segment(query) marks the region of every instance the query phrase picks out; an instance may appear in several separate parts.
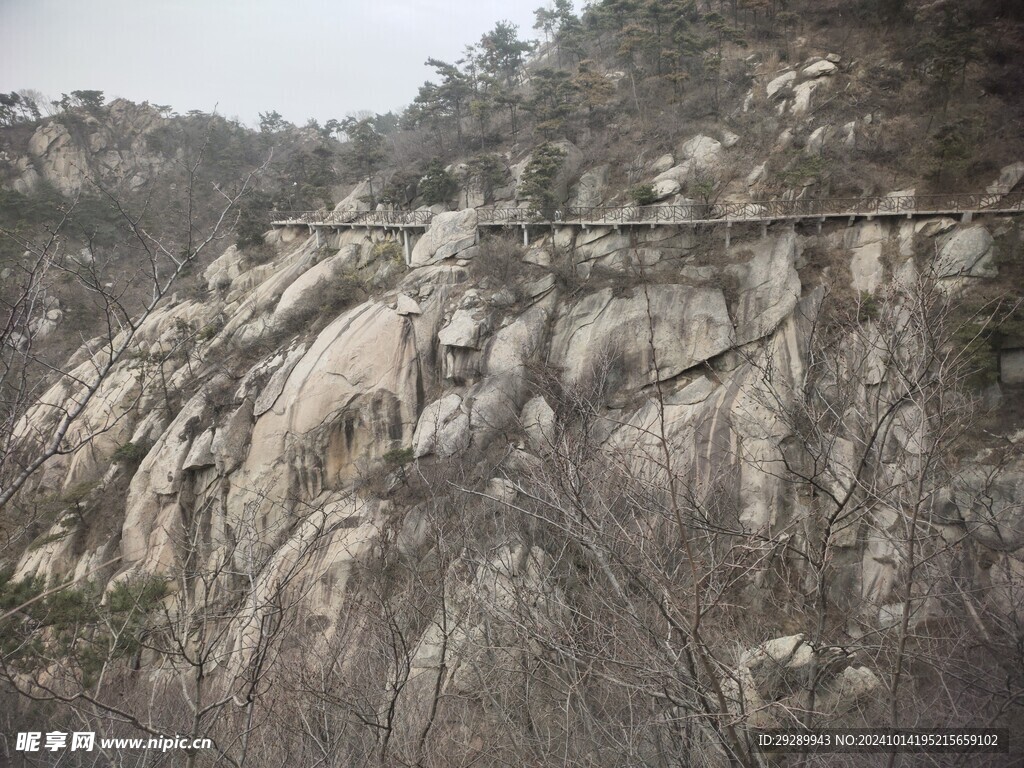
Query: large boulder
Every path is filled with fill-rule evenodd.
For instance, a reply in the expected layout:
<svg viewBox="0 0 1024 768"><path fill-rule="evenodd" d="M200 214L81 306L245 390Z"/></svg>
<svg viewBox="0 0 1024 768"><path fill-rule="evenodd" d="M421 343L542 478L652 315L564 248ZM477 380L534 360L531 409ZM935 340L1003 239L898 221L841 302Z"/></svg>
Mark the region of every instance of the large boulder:
<svg viewBox="0 0 1024 768"><path fill-rule="evenodd" d="M659 201L677 194L682 190L679 182L672 179L663 179L656 182L652 185L652 192L655 200Z"/></svg>
<svg viewBox="0 0 1024 768"><path fill-rule="evenodd" d="M936 276L941 277L994 277L999 272L994 262L993 238L985 227L980 225L958 230L944 240L940 248L936 263Z"/></svg>
<svg viewBox="0 0 1024 768"><path fill-rule="evenodd" d="M583 383L595 374L606 376L612 385L622 389L637 389L651 383L657 378L665 380L728 349L733 344L733 329L722 291L714 288L700 288L678 285L654 285L645 291L635 290L632 296L615 297L611 287L591 294L574 305L557 321L549 358L553 364L563 367L566 382Z"/></svg>
<svg viewBox="0 0 1024 768"><path fill-rule="evenodd" d="M413 456L418 458L431 454L447 457L460 453L468 447L470 442L470 424L468 410L462 408L463 400L458 394L451 393L427 405L420 416L413 437Z"/></svg>
<svg viewBox="0 0 1024 768"><path fill-rule="evenodd" d="M584 172L577 183L570 189L569 205L573 207L593 207L600 206L603 200L610 173L610 166L606 164Z"/></svg>
<svg viewBox="0 0 1024 768"><path fill-rule="evenodd" d="M489 322L486 314L483 310L459 309L452 316L451 321L438 333L438 340L444 346L474 349L481 349L489 329Z"/></svg>
<svg viewBox="0 0 1024 768"><path fill-rule="evenodd" d="M1018 161L1002 168L999 177L985 189L988 194L1001 195L1005 195L1014 189L1024 176L1024 161Z"/></svg>
<svg viewBox="0 0 1024 768"><path fill-rule="evenodd" d="M837 70L837 65L827 59L815 62L804 68L801 72L801 76L810 79L833 75Z"/></svg>
<svg viewBox="0 0 1024 768"><path fill-rule="evenodd" d="M416 243L413 249L411 262L412 266L423 266L453 257L474 246L477 240L477 212L474 208L465 210L440 213L434 216L429 227L425 233Z"/></svg>
<svg viewBox="0 0 1024 768"><path fill-rule="evenodd" d="M790 110L793 115L798 117L807 113L810 108L811 102L811 97L819 85L819 81L811 79L801 83L794 88L794 98Z"/></svg>
<svg viewBox="0 0 1024 768"><path fill-rule="evenodd" d="M674 183L680 187L685 184L688 178L692 163L688 160L680 164L675 165L661 172L654 178L653 182L656 187L660 184L668 182Z"/></svg>
<svg viewBox="0 0 1024 768"><path fill-rule="evenodd" d="M692 168L698 168L714 172L719 168L724 150L723 145L718 141L708 136L698 135L686 141L679 147L678 156L685 161L690 161Z"/></svg>
<svg viewBox="0 0 1024 768"><path fill-rule="evenodd" d="M795 71L788 71L776 77L769 82L766 87L766 93L769 99L785 93L788 88L795 81L797 76Z"/></svg>

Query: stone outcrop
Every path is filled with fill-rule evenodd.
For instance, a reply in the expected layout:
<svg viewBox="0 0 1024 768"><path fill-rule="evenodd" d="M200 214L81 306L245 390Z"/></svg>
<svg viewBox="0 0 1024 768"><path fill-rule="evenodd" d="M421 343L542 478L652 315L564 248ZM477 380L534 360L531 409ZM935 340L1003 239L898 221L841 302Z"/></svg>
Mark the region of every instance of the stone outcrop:
<svg viewBox="0 0 1024 768"><path fill-rule="evenodd" d="M458 256L474 246L477 239L477 213L475 209L442 213L434 216L426 232L415 244L412 254L412 266L424 266Z"/></svg>
<svg viewBox="0 0 1024 768"><path fill-rule="evenodd" d="M637 290L632 297L616 298L610 288L592 294L575 304L558 319L552 338L550 361L564 369L567 382L578 383L607 374L618 387L635 389L659 380L666 380L728 349L733 342L733 329L722 292L711 288L690 288L678 285L651 286L646 294Z"/></svg>
<svg viewBox="0 0 1024 768"><path fill-rule="evenodd" d="M993 238L984 226L979 225L964 229L960 229L943 240L935 265L936 273L939 277L993 277L999 273L993 258Z"/></svg>

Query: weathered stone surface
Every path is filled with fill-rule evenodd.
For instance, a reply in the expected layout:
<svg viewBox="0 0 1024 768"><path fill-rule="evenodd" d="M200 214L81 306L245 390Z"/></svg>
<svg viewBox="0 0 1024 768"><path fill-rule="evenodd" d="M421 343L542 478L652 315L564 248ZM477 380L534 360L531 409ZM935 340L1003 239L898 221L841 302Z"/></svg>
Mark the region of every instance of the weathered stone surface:
<svg viewBox="0 0 1024 768"><path fill-rule="evenodd" d="M420 408L420 363L409 321L379 302L369 301L346 312L323 330L288 375L275 405L256 420L247 454L227 500L228 521L236 520L255 504L268 529L273 531L300 495L311 500L324 490L337 490L350 483L360 462L374 461L393 448L409 445Z"/></svg>
<svg viewBox="0 0 1024 768"><path fill-rule="evenodd" d="M610 363L609 377L622 389L635 389L653 382L656 378L667 379L696 364L725 351L733 342L733 330L722 292L717 289L658 284L648 289L649 305L643 293L638 291L631 297L614 298L610 288L591 294L571 307L557 322L551 346L550 361L564 368L567 382L579 382L595 374ZM652 336L658 368L654 369L655 358L646 340Z"/></svg>
<svg viewBox="0 0 1024 768"><path fill-rule="evenodd" d="M776 77L769 82L766 87L766 93L769 99L771 99L782 93L795 81L797 76L795 71L788 71Z"/></svg>
<svg viewBox="0 0 1024 768"><path fill-rule="evenodd" d="M960 276L981 277L994 277L998 272L993 256L993 238L984 226L978 225L956 231L942 242L936 262L936 274L940 277L956 277Z"/></svg>
<svg viewBox="0 0 1024 768"><path fill-rule="evenodd" d="M824 76L829 76L835 73L838 69L835 63L825 59L809 65L801 71L801 76L807 78L816 78Z"/></svg>
<svg viewBox="0 0 1024 768"><path fill-rule="evenodd" d="M592 207L601 205L607 186L610 173L610 166L606 164L589 170L584 173L570 191L568 205L575 207Z"/></svg>
<svg viewBox="0 0 1024 768"><path fill-rule="evenodd" d="M831 138L833 130L830 126L820 126L809 135L805 145L805 152L812 154L820 153L826 144Z"/></svg>
<svg viewBox="0 0 1024 768"><path fill-rule="evenodd" d="M850 268L852 281L851 286L858 294L862 292L875 293L880 285L883 277L884 271L882 263L883 247L882 242L876 241L851 249L851 255Z"/></svg>
<svg viewBox="0 0 1024 768"><path fill-rule="evenodd" d="M654 199L659 201L677 194L682 190L678 181L671 179L663 179L654 183L652 187Z"/></svg>
<svg viewBox="0 0 1024 768"><path fill-rule="evenodd" d="M1024 468L1019 463L1001 469L997 472L995 467L982 464L968 466L962 470L951 500L960 516L967 524L967 531L971 537L990 549L1005 552L1019 550L1024 546L1024 506L1021 502L1021 495L1024 490Z"/></svg>
<svg viewBox="0 0 1024 768"><path fill-rule="evenodd" d="M254 420L252 403L247 398L227 419L223 425L218 428L211 444L211 450L217 470L221 475L227 475L235 471L244 462L249 446L249 441ZM288 366L286 370L290 371L292 366Z"/></svg>
<svg viewBox="0 0 1024 768"><path fill-rule="evenodd" d="M748 187L754 187L762 178L766 169L766 163L762 163L754 168L746 177L745 182Z"/></svg>
<svg viewBox="0 0 1024 768"><path fill-rule="evenodd" d="M1003 167L998 178L985 189L988 194L1005 195L1014 189L1024 176L1024 161L1019 161Z"/></svg>
<svg viewBox="0 0 1024 768"><path fill-rule="evenodd" d="M650 164L649 169L653 174L660 174L674 166L675 164L674 156L670 153L667 153L660 156Z"/></svg>
<svg viewBox="0 0 1024 768"><path fill-rule="evenodd" d="M194 440L188 453L182 465L182 469L187 471L215 465L214 456L211 450L214 438L214 433L213 429L207 429Z"/></svg>
<svg viewBox="0 0 1024 768"><path fill-rule="evenodd" d="M735 343L742 344L761 338L773 331L792 311L800 297L801 283L795 267L797 255L797 239L795 233L787 232L777 239L759 241L753 257L743 264L733 267L730 271L738 278L739 296L734 310L736 330Z"/></svg>
<svg viewBox="0 0 1024 768"><path fill-rule="evenodd" d="M666 404L675 406L682 405L695 405L706 401L709 396L715 391L715 385L705 376L701 376L688 384L680 391L666 395L665 400Z"/></svg>
<svg viewBox="0 0 1024 768"><path fill-rule="evenodd" d="M798 117L807 113L810 108L811 98L818 86L820 81L816 80L809 80L797 85L794 89L794 98L790 110L793 115Z"/></svg>
<svg viewBox="0 0 1024 768"><path fill-rule="evenodd" d="M329 291L336 282L341 279L348 265L343 255L339 254L331 257L313 266L300 275L285 288L275 309L271 322L275 324L284 321L292 312L301 311L311 306L315 306L321 301L325 291Z"/></svg>
<svg viewBox="0 0 1024 768"><path fill-rule="evenodd" d="M552 193L556 202L560 204L568 200L570 187L576 179L579 173L583 158L582 152L571 142L567 140L561 140L552 143L562 150L564 154L561 165L551 185ZM516 197L523 200L519 190L523 173L532 158L532 154L512 168L517 188Z"/></svg>
<svg viewBox="0 0 1024 768"><path fill-rule="evenodd" d="M475 209L441 213L434 216L428 229L416 243L413 249L411 262L412 266L422 266L453 257L475 245L477 237L477 213Z"/></svg>
<svg viewBox="0 0 1024 768"><path fill-rule="evenodd" d="M556 424L556 418L554 412L543 396L538 395L530 399L523 407L520 417L520 422L529 439L532 448L537 451L542 451L552 446L555 434Z"/></svg>
<svg viewBox="0 0 1024 768"><path fill-rule="evenodd" d="M678 156L691 162L691 167L700 168L704 170L714 172L719 168L723 153L723 145L713 138L702 135L698 135L682 143L679 148Z"/></svg>
<svg viewBox="0 0 1024 768"><path fill-rule="evenodd" d="M433 453L445 458L460 453L468 447L470 442L470 426L468 413L462 409L462 399L459 395L452 393L426 406L419 418L412 441L414 454L416 459Z"/></svg>
<svg viewBox="0 0 1024 768"><path fill-rule="evenodd" d="M272 408L279 397L292 370L302 358L306 351L304 344L296 348L288 351L286 355L281 358L278 366L257 397L253 409L253 414L258 417Z"/></svg>
<svg viewBox="0 0 1024 768"><path fill-rule="evenodd" d="M396 305L396 312L400 315L418 315L422 314L422 310L419 304L411 297L404 293L400 293L397 298Z"/></svg>
<svg viewBox="0 0 1024 768"><path fill-rule="evenodd" d="M662 182L674 182L680 186L686 183L692 166L692 162L688 160L680 164L670 167L656 176L653 182L656 185Z"/></svg>
<svg viewBox="0 0 1024 768"><path fill-rule="evenodd" d="M509 373L523 375L525 362L540 348L546 334L550 311L546 306L536 305L517 317L514 321L497 332L487 351L485 367L487 374L492 375Z"/></svg>
<svg viewBox="0 0 1024 768"><path fill-rule="evenodd" d="M442 345L456 347L464 347L472 349L481 349L489 328L488 318L483 310L458 309L453 315L450 321L438 334L438 340Z"/></svg>

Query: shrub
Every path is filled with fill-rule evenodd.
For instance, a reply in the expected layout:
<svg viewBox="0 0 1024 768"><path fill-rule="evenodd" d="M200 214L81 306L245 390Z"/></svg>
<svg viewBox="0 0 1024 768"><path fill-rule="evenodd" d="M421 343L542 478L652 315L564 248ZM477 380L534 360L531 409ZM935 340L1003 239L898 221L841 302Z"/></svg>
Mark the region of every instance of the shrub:
<svg viewBox="0 0 1024 768"><path fill-rule="evenodd" d="M136 443L129 441L116 449L111 457L111 462L127 467L137 467L141 463L148 453L151 447L145 442Z"/></svg>
<svg viewBox="0 0 1024 768"><path fill-rule="evenodd" d="M198 334L199 341L208 341L214 338L225 326L225 321L223 316L218 315L216 318L202 328Z"/></svg>
<svg viewBox="0 0 1024 768"><path fill-rule="evenodd" d="M877 320L880 313L880 308L878 300L874 295L866 291L861 291L859 301L857 306L858 310L858 321L862 323L869 321Z"/></svg>
<svg viewBox="0 0 1024 768"><path fill-rule="evenodd" d="M521 196L532 203L531 209L545 218L553 218L554 209L557 203L554 185L565 158L565 150L549 141L537 148L533 154L522 175L520 191Z"/></svg>
<svg viewBox="0 0 1024 768"><path fill-rule="evenodd" d="M382 458L386 464L394 466L402 466L409 463L413 460L413 447L408 447L404 448L391 450L385 453Z"/></svg>
<svg viewBox="0 0 1024 768"><path fill-rule="evenodd" d="M455 180L439 159L435 158L428 165L425 173L418 186L418 191L428 205L447 204L457 190L457 185Z"/></svg>
<svg viewBox="0 0 1024 768"><path fill-rule="evenodd" d="M386 240L374 244L371 252L374 259L378 261L392 261L398 264L404 265L405 261L402 247L396 240Z"/></svg>
<svg viewBox="0 0 1024 768"><path fill-rule="evenodd" d="M640 206L645 206L653 204L656 200L656 196L654 186L649 183L632 186L629 191L629 194L634 203Z"/></svg>

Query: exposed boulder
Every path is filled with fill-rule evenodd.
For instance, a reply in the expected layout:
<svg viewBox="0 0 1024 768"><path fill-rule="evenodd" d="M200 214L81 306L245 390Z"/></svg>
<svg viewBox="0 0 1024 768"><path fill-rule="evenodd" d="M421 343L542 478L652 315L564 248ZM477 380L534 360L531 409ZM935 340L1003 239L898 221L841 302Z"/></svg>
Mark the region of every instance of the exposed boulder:
<svg viewBox="0 0 1024 768"><path fill-rule="evenodd" d="M994 262L993 245L993 238L984 226L978 225L955 231L941 244L936 263L936 275L943 278L964 276L975 277L995 277L999 272Z"/></svg>
<svg viewBox="0 0 1024 768"><path fill-rule="evenodd" d="M755 167L746 177L745 182L747 187L753 187L761 180L764 175L766 168L766 163L762 163Z"/></svg>
<svg viewBox="0 0 1024 768"><path fill-rule="evenodd" d="M418 315L422 314L422 310L418 302L404 293L400 293L397 298L396 303L396 312L400 315Z"/></svg>
<svg viewBox="0 0 1024 768"><path fill-rule="evenodd" d="M613 386L622 389L636 389L651 383L657 378L668 379L693 366L728 349L733 341L733 328L721 290L674 285L649 286L646 293L636 290L632 296L615 298L611 288L593 293L575 304L558 320L551 343L550 362L563 368L566 381L580 383L607 368L605 374ZM653 337L653 347L646 342Z"/></svg>
<svg viewBox="0 0 1024 768"><path fill-rule="evenodd" d="M520 415L520 422L528 437L532 449L541 452L553 445L556 426L556 417L554 412L543 396L538 395L532 398L524 405Z"/></svg>
<svg viewBox="0 0 1024 768"><path fill-rule="evenodd" d="M474 246L477 240L477 211L473 209L436 214L432 219L429 227L422 237L417 241L413 249L411 262L412 266L422 266L454 257Z"/></svg>
<svg viewBox="0 0 1024 768"><path fill-rule="evenodd" d="M568 200L570 187L577 179L583 159L583 154L573 143L567 140L560 140L551 143L562 151L563 155L560 166L551 183L552 194L555 201L560 204ZM516 181L516 198L523 199L520 189L523 174L533 157L532 153L512 168L513 175Z"/></svg>
<svg viewBox="0 0 1024 768"><path fill-rule="evenodd" d="M841 648L829 646L814 647L801 634L769 640L742 654L733 676L726 680L724 688L738 710L742 710L748 725L756 727L777 727L787 724L796 712L807 709L806 691L813 678L818 688L817 709L825 715L840 715L860 705L881 688L881 681L869 668L852 665L853 656Z"/></svg>
<svg viewBox="0 0 1024 768"><path fill-rule="evenodd" d="M438 340L443 346L460 347L481 350L485 338L489 330L489 322L484 310L459 309L453 315L450 321L438 334Z"/></svg>
<svg viewBox="0 0 1024 768"><path fill-rule="evenodd" d="M675 165L674 157L671 153L667 153L660 156L649 164L649 169L651 173L658 174L662 173Z"/></svg>
<svg viewBox="0 0 1024 768"><path fill-rule="evenodd" d="M811 97L819 85L819 81L815 80L809 80L797 85L794 89L794 98L790 110L793 115L798 117L807 113L810 108L811 102Z"/></svg>
<svg viewBox="0 0 1024 768"><path fill-rule="evenodd" d="M216 430L210 448L217 470L223 477L233 472L244 462L249 446L249 441L254 420L252 401L246 399L227 419L225 423ZM293 363L287 369L290 373Z"/></svg>
<svg viewBox="0 0 1024 768"><path fill-rule="evenodd" d="M186 471L198 469L215 465L213 452L211 450L214 439L214 430L211 428L206 430L194 440L182 465L182 469Z"/></svg>
<svg viewBox="0 0 1024 768"><path fill-rule="evenodd" d="M784 93L787 88L793 84L797 76L795 71L788 71L776 77L769 82L766 87L766 93L769 99L773 98Z"/></svg>
<svg viewBox="0 0 1024 768"><path fill-rule="evenodd" d="M1021 502L1021 496L1024 489L1024 468L1020 464L997 471L995 466L971 465L963 470L951 499L951 503L965 523L967 531L972 538L993 550L1007 552L1019 550L1024 546L1024 506ZM949 517L950 509L944 512Z"/></svg>
<svg viewBox="0 0 1024 768"><path fill-rule="evenodd" d="M573 207L593 207L601 205L607 187L610 171L610 166L606 164L584 172L578 182L570 191L568 204Z"/></svg>
<svg viewBox="0 0 1024 768"><path fill-rule="evenodd" d="M680 164L671 167L658 174L653 181L654 185L664 182L673 182L680 186L686 183L692 164L689 160Z"/></svg>
<svg viewBox="0 0 1024 768"><path fill-rule="evenodd" d="M821 152L827 142L831 139L833 132L832 126L820 126L811 133L808 138L805 145L805 152L812 154Z"/></svg>
<svg viewBox="0 0 1024 768"><path fill-rule="evenodd" d="M412 440L414 457L418 458L431 454L447 457L459 454L468 447L470 442L470 428L469 415L462 407L462 398L457 394L451 393L427 405L420 416Z"/></svg>
<svg viewBox="0 0 1024 768"><path fill-rule="evenodd" d="M684 159L691 162L691 167L698 167L705 170L714 171L718 169L723 155L723 145L713 138L702 135L698 135L684 142L679 148L678 155Z"/></svg>
<svg viewBox="0 0 1024 768"><path fill-rule="evenodd" d="M801 72L801 76L805 78L818 78L824 76L829 76L835 73L838 69L835 63L826 59L815 62L804 68Z"/></svg>
<svg viewBox="0 0 1024 768"><path fill-rule="evenodd" d="M998 178L985 189L988 194L1001 195L1006 195L1014 189L1024 176L1024 161L1019 161L1003 167Z"/></svg>
<svg viewBox="0 0 1024 768"><path fill-rule="evenodd" d="M652 192L655 200L659 201L677 194L682 190L679 182L673 179L663 179L655 182L652 186Z"/></svg>

